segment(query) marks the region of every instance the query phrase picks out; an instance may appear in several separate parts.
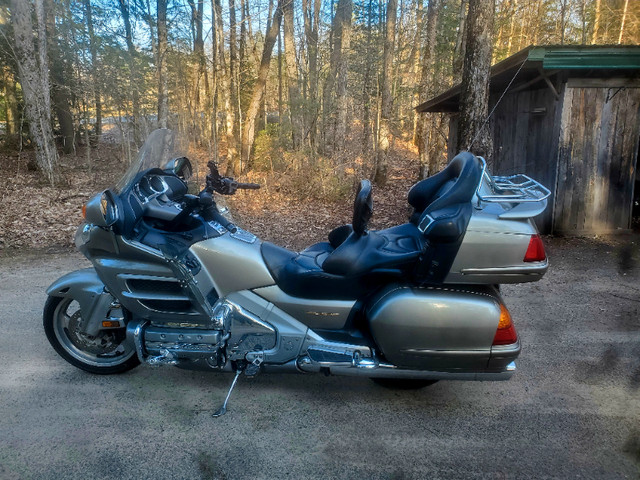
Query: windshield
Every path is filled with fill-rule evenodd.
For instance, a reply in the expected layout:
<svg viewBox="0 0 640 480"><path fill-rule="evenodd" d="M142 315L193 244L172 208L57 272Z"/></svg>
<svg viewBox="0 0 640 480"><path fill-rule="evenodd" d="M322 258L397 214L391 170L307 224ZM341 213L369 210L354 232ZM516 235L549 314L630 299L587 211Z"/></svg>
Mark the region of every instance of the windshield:
<svg viewBox="0 0 640 480"><path fill-rule="evenodd" d="M164 128L153 131L147 138L145 142L139 151L137 159L133 162L120 180L113 189L118 193L125 189L140 172L153 168L165 169L168 163L172 160L183 156L186 152L176 139L176 136L172 130Z"/></svg>

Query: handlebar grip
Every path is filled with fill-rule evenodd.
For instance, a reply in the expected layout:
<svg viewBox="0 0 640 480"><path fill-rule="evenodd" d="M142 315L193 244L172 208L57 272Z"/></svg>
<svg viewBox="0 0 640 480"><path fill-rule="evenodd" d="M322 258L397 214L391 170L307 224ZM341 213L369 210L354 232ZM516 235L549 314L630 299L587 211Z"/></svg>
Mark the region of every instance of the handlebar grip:
<svg viewBox="0 0 640 480"><path fill-rule="evenodd" d="M256 190L261 188L261 186L260 184L250 183L238 183L237 186L238 190L239 189Z"/></svg>

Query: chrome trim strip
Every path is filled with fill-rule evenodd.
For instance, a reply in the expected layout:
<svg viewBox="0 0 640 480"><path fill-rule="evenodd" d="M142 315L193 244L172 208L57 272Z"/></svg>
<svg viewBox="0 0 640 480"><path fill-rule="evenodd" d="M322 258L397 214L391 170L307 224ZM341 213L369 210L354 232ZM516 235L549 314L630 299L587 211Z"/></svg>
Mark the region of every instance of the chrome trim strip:
<svg viewBox="0 0 640 480"><path fill-rule="evenodd" d="M350 367L332 367L329 369L331 374L343 376L362 376L372 378L395 378L418 379L449 380L495 381L501 381L510 379L515 372L515 363L512 370L508 369L502 372L448 372L417 370L401 369L389 364L380 364L376 369L361 369Z"/></svg>
<svg viewBox="0 0 640 480"><path fill-rule="evenodd" d="M546 272L548 268L548 260L545 261L523 266L494 267L488 268L473 268L461 269L460 273L464 275L517 275L538 274L542 274Z"/></svg>
<svg viewBox="0 0 640 480"><path fill-rule="evenodd" d="M132 240L127 240L124 236L120 236L121 241L131 247L138 249L155 256L160 258L165 259L165 257L160 250L155 249L139 242Z"/></svg>

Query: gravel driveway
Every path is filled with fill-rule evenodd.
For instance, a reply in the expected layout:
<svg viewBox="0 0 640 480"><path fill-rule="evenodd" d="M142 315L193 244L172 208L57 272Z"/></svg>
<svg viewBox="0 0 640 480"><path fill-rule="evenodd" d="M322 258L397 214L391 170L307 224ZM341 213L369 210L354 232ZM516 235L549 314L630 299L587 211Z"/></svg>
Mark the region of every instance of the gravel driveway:
<svg viewBox="0 0 640 480"><path fill-rule="evenodd" d="M212 418L230 382L231 376L143 366L123 375L106 377L87 374L62 361L49 345L42 330L41 315L47 285L61 274L89 264L77 254L23 254L0 259L0 479L23 478L79 479L286 478L391 478L640 478L640 270L637 266L639 236L617 240L614 245L593 240L547 240L552 267L542 282L502 288L524 345L516 375L508 382L441 382L420 391L389 391L365 379L293 375L261 375L254 379L242 378L230 402L229 414L219 419Z"/></svg>

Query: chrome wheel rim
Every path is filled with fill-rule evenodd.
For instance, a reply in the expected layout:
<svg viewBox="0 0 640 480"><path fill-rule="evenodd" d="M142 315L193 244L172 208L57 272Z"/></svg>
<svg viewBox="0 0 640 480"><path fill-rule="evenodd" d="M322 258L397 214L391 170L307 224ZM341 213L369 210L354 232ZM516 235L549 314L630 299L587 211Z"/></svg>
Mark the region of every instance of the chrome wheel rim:
<svg viewBox="0 0 640 480"><path fill-rule="evenodd" d="M119 365L130 359L135 353L135 349L132 345L128 345L125 339L118 341L114 330L102 330L94 337L82 334L79 329L83 322L78 302L70 298L64 298L55 309L53 316L53 329L58 342L67 353L77 360L88 365L102 367L110 367Z"/></svg>

